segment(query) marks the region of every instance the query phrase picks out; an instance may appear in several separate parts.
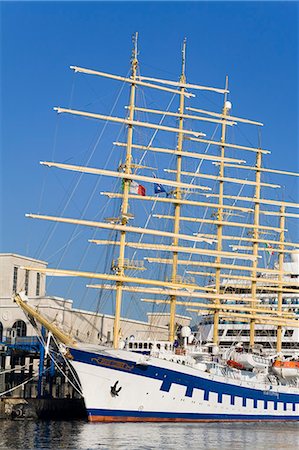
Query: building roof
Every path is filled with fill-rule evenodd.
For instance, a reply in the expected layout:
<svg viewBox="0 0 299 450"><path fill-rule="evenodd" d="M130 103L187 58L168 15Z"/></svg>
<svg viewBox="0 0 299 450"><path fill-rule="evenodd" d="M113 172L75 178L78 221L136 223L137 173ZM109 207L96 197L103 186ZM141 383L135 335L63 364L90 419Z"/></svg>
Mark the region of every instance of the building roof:
<svg viewBox="0 0 299 450"><path fill-rule="evenodd" d="M34 258L21 255L13 253L0 253L0 258L3 257L14 257L27 260L29 261L33 261L39 263L41 263L45 265L48 265L48 262Z"/></svg>

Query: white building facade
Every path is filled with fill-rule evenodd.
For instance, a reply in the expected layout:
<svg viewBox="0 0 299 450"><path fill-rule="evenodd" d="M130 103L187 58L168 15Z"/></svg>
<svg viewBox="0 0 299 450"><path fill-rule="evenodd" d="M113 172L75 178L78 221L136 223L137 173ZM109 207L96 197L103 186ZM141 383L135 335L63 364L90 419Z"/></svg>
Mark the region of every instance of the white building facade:
<svg viewBox="0 0 299 450"><path fill-rule="evenodd" d="M28 297L31 305L50 321L54 323L65 332L73 336L76 340L93 343L110 343L113 339L113 332L114 316L73 308L73 301L54 296L46 296L46 276L41 273L23 268L32 266L43 268L47 266L46 262L14 254L2 253L0 257L0 342L11 336L35 336L36 332L27 317L14 301L13 297L16 292L24 291ZM163 340L167 339L168 331L169 313L148 313L148 322L121 318L121 333L122 339L133 337L138 340L144 340L148 339ZM184 316L177 316L177 323L184 326L190 324L191 318Z"/></svg>

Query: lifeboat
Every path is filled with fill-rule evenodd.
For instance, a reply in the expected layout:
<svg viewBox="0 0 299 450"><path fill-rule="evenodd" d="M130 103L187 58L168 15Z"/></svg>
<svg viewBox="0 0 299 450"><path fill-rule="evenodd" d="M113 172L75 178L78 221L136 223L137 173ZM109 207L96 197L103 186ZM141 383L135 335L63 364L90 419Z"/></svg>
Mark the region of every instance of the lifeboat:
<svg viewBox="0 0 299 450"><path fill-rule="evenodd" d="M285 361L275 360L272 366L272 370L274 374L281 378L286 379L291 379L299 377L299 361Z"/></svg>
<svg viewBox="0 0 299 450"><path fill-rule="evenodd" d="M230 353L230 357L228 361L226 363L232 367L233 367L231 360L235 364L234 367L237 368L248 370L252 370L254 369L259 371L261 370L265 370L267 369L269 365L269 361L265 358L259 355L237 351L234 351ZM228 364L229 360L231 364Z"/></svg>
<svg viewBox="0 0 299 450"><path fill-rule="evenodd" d="M227 361L227 365L231 367L236 369L243 370L244 368L244 366L236 361L230 359L230 360Z"/></svg>

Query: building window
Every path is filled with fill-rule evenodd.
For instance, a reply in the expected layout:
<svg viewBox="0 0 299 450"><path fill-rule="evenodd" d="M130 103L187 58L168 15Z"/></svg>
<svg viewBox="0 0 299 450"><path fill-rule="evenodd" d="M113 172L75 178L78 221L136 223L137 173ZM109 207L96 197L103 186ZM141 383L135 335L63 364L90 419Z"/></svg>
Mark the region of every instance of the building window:
<svg viewBox="0 0 299 450"><path fill-rule="evenodd" d="M111 331L108 331L107 334L107 342L111 342Z"/></svg>
<svg viewBox="0 0 299 450"><path fill-rule="evenodd" d="M12 329L15 329L16 331L16 337L22 337L26 336L27 331L27 327L25 322L22 320L18 320L13 324Z"/></svg>
<svg viewBox="0 0 299 450"><path fill-rule="evenodd" d="M14 267L13 278L13 293L16 293L17 289L18 273L18 267Z"/></svg>
<svg viewBox="0 0 299 450"><path fill-rule="evenodd" d="M40 273L37 273L36 286L36 296L39 296L40 294L40 283L41 277Z"/></svg>
<svg viewBox="0 0 299 450"><path fill-rule="evenodd" d="M29 278L29 270L26 270L25 273L25 294L28 295Z"/></svg>

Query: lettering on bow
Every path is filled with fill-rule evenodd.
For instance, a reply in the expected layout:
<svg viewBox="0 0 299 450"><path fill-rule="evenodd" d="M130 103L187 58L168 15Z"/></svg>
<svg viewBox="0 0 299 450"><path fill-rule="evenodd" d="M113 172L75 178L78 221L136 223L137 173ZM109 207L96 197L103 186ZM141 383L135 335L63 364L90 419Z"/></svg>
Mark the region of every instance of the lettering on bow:
<svg viewBox="0 0 299 450"><path fill-rule="evenodd" d="M124 362L116 360L114 360L102 357L98 356L100 357L92 358L91 361L92 361L99 365L112 368L128 371L132 371L134 367L134 365Z"/></svg>

